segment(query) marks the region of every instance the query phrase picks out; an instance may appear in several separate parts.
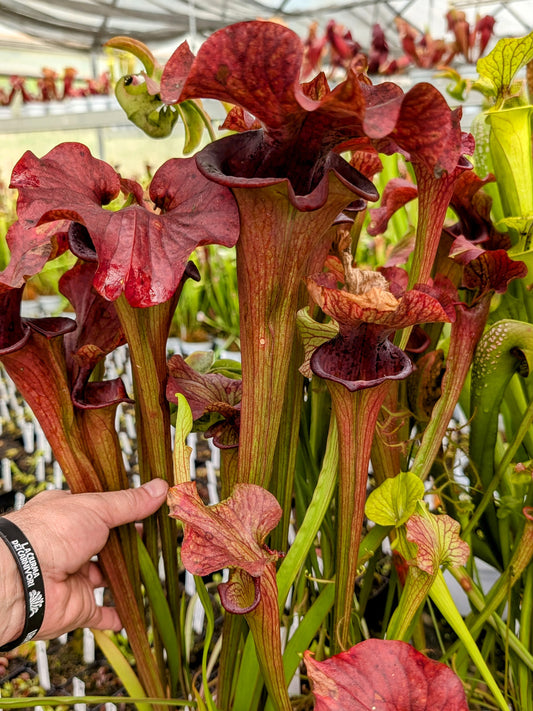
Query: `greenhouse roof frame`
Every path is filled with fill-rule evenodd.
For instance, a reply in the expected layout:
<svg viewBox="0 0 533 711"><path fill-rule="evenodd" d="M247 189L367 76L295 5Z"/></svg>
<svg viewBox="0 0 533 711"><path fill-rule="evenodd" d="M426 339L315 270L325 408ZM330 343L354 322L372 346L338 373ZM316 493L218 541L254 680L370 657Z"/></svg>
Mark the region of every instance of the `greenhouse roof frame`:
<svg viewBox="0 0 533 711"><path fill-rule="evenodd" d="M350 29L359 42L364 46L370 41L370 29L375 22L379 22L385 30L392 50L397 44L396 31L390 28L396 17L401 16L421 32L428 27L434 37L444 36L446 30L444 17L449 7L447 0L319 0L304 2L300 0L212 0L202 5L196 0L53 0L0 0L0 23L48 45L86 52L98 52L106 40L120 34L135 37L151 47L174 46L185 37L202 39L216 29L241 20L279 18L303 37L307 34L310 22L313 18L323 25L331 18ZM476 12L493 15L496 19L496 37L525 34L533 30L533 9L529 0L456 0L453 6L466 10L470 22L474 20Z"/></svg>

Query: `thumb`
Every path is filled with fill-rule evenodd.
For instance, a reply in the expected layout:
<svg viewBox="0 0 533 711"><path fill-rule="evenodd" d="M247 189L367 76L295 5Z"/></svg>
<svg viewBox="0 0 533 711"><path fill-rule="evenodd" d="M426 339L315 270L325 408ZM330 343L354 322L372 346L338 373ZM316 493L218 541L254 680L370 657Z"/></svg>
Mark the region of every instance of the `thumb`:
<svg viewBox="0 0 533 711"><path fill-rule="evenodd" d="M168 488L167 482L162 479L158 478L152 480L137 488L96 494L100 499L99 513L109 528L141 520L157 511L165 501Z"/></svg>

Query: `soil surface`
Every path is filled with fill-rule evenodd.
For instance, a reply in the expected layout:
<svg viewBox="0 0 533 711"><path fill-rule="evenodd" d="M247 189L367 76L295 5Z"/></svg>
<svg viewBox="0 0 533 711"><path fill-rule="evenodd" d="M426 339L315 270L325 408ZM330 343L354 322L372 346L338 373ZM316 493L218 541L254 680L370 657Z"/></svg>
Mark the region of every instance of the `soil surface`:
<svg viewBox="0 0 533 711"><path fill-rule="evenodd" d="M46 692L39 684L35 654L35 647L30 643L0 658L0 684L3 696L22 697L38 697L43 699L42 704L43 708L72 709L72 706L58 707L46 707L46 696L73 696L73 681L75 677L85 683L85 695L90 696L116 696L115 705L119 711L134 711L135 706L120 702L120 696L128 696L122 684L97 648L95 663L89 664L83 661L82 646L82 632L79 630L69 635L66 643L62 644L56 639L48 643L48 660L51 689ZM87 706L87 711L104 711L105 704Z"/></svg>

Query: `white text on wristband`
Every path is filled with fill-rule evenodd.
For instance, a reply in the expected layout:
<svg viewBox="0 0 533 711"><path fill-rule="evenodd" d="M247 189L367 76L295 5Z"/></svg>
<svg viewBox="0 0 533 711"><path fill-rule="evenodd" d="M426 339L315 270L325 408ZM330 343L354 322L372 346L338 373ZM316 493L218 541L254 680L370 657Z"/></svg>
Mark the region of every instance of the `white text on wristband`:
<svg viewBox="0 0 533 711"><path fill-rule="evenodd" d="M26 614L24 627L20 636L12 642L0 648L0 652L8 651L33 638L38 632L44 619L45 603L44 584L40 567L34 551L30 543L21 530L8 519L0 516L0 537L9 548L14 557L20 572L23 585L26 607Z"/></svg>

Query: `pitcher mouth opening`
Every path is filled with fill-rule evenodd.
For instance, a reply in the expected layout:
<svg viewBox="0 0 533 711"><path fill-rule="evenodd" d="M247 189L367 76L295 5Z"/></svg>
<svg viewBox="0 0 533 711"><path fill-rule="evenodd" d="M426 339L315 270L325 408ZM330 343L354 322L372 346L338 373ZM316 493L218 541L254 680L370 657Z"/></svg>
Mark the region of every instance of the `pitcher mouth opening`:
<svg viewBox="0 0 533 711"><path fill-rule="evenodd" d="M380 195L372 182L339 155L330 150L324 157L318 157L313 169L312 178L309 178L308 164L300 172L297 168L287 171L286 154L283 163L276 160L276 154L270 149L262 130L254 130L221 138L204 148L196 157L198 169L206 177L229 188L261 188L286 183L290 200L297 209L304 211L316 210L324 205L328 196L328 173L334 172L339 181L356 196L365 200L376 201ZM306 178L300 181L299 172Z"/></svg>

